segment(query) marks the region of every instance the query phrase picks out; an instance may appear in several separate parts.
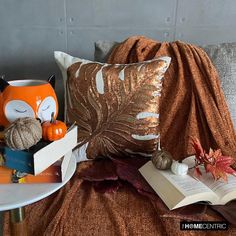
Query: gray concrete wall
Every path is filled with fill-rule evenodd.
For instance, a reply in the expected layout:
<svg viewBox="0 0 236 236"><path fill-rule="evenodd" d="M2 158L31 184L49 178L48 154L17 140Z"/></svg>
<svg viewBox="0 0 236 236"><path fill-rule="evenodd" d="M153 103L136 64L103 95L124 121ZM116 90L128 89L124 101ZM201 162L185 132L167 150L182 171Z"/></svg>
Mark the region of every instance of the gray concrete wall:
<svg viewBox="0 0 236 236"><path fill-rule="evenodd" d="M47 78L51 74L55 73L58 77L57 90L58 94L62 92L61 79L59 71L53 59L53 50L61 50L83 58L93 59L94 47L93 45L94 41L102 39L120 41L131 35L144 35L162 41L172 41L177 39L198 44L203 44L236 41L236 0L0 0L0 74L5 74L8 79L32 78L39 79Z"/></svg>

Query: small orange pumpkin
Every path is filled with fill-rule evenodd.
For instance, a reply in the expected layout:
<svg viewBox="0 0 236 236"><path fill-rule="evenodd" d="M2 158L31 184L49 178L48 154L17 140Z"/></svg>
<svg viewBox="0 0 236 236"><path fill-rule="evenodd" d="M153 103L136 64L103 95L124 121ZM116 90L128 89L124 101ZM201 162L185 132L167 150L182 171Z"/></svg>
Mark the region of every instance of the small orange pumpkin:
<svg viewBox="0 0 236 236"><path fill-rule="evenodd" d="M51 121L47 121L42 124L42 136L44 140L49 141L53 141L58 140L64 137L67 131L67 127L65 123L61 121L57 120L54 120L54 113L52 113L51 116Z"/></svg>

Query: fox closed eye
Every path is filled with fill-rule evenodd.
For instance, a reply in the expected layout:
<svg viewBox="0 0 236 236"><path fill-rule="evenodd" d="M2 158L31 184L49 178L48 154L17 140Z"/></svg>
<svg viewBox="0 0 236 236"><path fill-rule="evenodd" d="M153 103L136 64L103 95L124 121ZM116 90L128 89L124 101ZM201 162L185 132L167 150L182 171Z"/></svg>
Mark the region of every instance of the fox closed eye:
<svg viewBox="0 0 236 236"><path fill-rule="evenodd" d="M20 100L10 100L6 105L4 109L5 115L8 121L11 122L15 121L17 118L28 117L35 117L35 114L33 109L29 104L24 101Z"/></svg>
<svg viewBox="0 0 236 236"><path fill-rule="evenodd" d="M16 112L21 113L26 113L28 111L26 110L22 110L24 111L16 109L15 110Z"/></svg>
<svg viewBox="0 0 236 236"><path fill-rule="evenodd" d="M51 96L49 96L45 98L40 105L38 109L37 115L39 119L40 118L42 122L45 121L50 120L51 118L51 116L52 112L56 113L56 103L55 99Z"/></svg>
<svg viewBox="0 0 236 236"><path fill-rule="evenodd" d="M49 104L46 108L42 108L42 111L45 111L49 109L50 107L50 106Z"/></svg>

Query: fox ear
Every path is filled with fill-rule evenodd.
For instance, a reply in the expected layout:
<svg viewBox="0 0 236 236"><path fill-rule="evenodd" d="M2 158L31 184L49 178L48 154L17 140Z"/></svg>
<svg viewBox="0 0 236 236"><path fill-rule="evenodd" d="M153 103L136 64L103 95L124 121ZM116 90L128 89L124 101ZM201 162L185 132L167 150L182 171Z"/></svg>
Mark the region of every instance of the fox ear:
<svg viewBox="0 0 236 236"><path fill-rule="evenodd" d="M55 75L51 75L48 79L47 81L51 84L51 85L55 90Z"/></svg>
<svg viewBox="0 0 236 236"><path fill-rule="evenodd" d="M8 82L4 80L4 75L1 75L0 78L0 91L3 92L6 87L10 85L9 84Z"/></svg>

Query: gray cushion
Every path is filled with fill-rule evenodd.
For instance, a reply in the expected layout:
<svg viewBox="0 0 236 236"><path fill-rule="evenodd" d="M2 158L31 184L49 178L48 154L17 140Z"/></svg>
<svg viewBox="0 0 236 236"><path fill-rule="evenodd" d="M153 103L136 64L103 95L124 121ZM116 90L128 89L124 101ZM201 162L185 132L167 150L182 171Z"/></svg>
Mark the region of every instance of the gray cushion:
<svg viewBox="0 0 236 236"><path fill-rule="evenodd" d="M201 46L206 52L215 66L218 71L220 77L222 89L223 89L235 128L236 128L236 43L221 43L223 44L211 45L205 45ZM112 50L114 46L116 46L119 42L109 41L104 41L100 40L100 41L95 42L95 60L98 61L105 62Z"/></svg>
<svg viewBox="0 0 236 236"><path fill-rule="evenodd" d="M217 69L220 77L222 89L223 89L229 108L234 125L235 129L236 127L236 43L221 43L223 44L214 45L210 45L202 46L202 47L207 53L210 58Z"/></svg>
<svg viewBox="0 0 236 236"><path fill-rule="evenodd" d="M115 46L119 43L118 42L112 41L106 41L100 40L96 42L95 43L95 49L94 56L94 60L100 62L106 62L106 61L112 50L114 46Z"/></svg>

